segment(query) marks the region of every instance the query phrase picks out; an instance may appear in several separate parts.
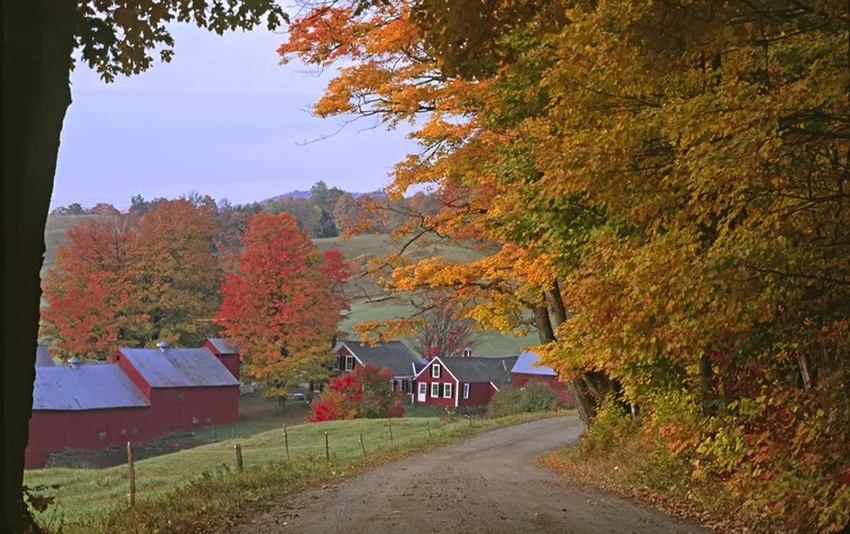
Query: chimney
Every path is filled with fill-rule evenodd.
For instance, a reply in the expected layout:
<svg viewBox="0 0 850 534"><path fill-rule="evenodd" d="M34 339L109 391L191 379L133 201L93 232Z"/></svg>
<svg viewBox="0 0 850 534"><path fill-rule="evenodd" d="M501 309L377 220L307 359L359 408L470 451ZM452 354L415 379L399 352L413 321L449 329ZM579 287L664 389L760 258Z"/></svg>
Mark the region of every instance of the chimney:
<svg viewBox="0 0 850 534"><path fill-rule="evenodd" d="M472 357L472 349L469 347L465 347L462 353L463 357Z"/></svg>
<svg viewBox="0 0 850 534"><path fill-rule="evenodd" d="M80 359L75 355L68 360L68 366L75 369L76 368L80 365Z"/></svg>
<svg viewBox="0 0 850 534"><path fill-rule="evenodd" d="M170 347L169 343L165 341L159 341L156 345L157 348L161 351L166 351L164 350Z"/></svg>

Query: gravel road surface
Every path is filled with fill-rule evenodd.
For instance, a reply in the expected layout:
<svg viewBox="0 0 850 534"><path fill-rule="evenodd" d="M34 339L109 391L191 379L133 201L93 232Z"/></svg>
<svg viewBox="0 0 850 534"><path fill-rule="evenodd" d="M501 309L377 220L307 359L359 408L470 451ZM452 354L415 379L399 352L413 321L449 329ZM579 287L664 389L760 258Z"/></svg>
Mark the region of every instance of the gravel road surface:
<svg viewBox="0 0 850 534"><path fill-rule="evenodd" d="M567 444L577 439L582 429L577 417L571 416L537 421L493 431L460 443L385 465L350 479L287 498L273 509L232 531L247 534L292 533L352 534L413 533L465 534L482 533L704 533L702 528L619 498L570 484L560 476L534 464L535 458L547 451Z"/></svg>

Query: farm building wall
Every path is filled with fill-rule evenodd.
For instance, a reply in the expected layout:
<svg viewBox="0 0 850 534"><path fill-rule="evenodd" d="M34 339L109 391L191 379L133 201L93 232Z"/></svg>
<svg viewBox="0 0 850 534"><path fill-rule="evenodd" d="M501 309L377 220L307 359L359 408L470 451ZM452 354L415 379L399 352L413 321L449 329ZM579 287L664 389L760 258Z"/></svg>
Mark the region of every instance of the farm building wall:
<svg viewBox="0 0 850 534"><path fill-rule="evenodd" d="M68 448L93 449L125 445L128 441L136 443L151 439L162 433L157 421L152 416L150 408L146 407L70 411L33 410L29 423L29 437L24 467L31 468L43 466L46 461L48 453Z"/></svg>
<svg viewBox="0 0 850 534"><path fill-rule="evenodd" d="M151 399L151 393L152 389L150 385L132 364L127 359L116 353L109 358L109 363L117 363L121 369L130 379L139 390L149 399Z"/></svg>
<svg viewBox="0 0 850 534"><path fill-rule="evenodd" d="M220 386L216 387L158 388L152 389L150 410L154 419L163 428L163 433L174 430L213 424L217 425L235 422L238 420L239 392L239 386Z"/></svg>
<svg viewBox="0 0 850 534"><path fill-rule="evenodd" d="M220 352L216 346L210 340L206 340L202 345L202 347L209 349L225 366L238 381L240 379L241 365L241 359L239 355L233 353L227 354Z"/></svg>
<svg viewBox="0 0 850 534"><path fill-rule="evenodd" d="M454 408L458 385L457 381L451 374L445 365L441 365L440 378L431 378L432 366L441 362L437 361L431 361L414 381L414 398L417 403L435 407L448 408ZM418 391L421 383L426 384L426 393L424 402L419 400ZM446 384L451 384L452 390L450 398L446 398L442 395ZM439 397L431 397L433 383L438 384Z"/></svg>
<svg viewBox="0 0 850 534"><path fill-rule="evenodd" d="M521 388L531 381L535 381L549 385L560 398L566 407L574 407L575 404L572 393L565 383L559 381L556 376L518 373L512 373L511 378L511 385L515 388Z"/></svg>
<svg viewBox="0 0 850 534"><path fill-rule="evenodd" d="M463 392L464 384L462 381L459 387L459 406L483 406L487 405L496 391L490 383L477 382L469 383L470 387L469 396L468 400L463 398Z"/></svg>

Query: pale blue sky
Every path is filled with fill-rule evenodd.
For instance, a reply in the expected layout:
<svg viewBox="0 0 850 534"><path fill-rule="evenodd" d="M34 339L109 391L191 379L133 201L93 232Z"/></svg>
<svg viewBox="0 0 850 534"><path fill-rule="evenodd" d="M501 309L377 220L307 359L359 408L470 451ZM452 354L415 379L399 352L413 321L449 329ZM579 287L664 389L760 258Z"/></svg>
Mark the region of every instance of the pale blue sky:
<svg viewBox="0 0 850 534"><path fill-rule="evenodd" d="M106 84L81 63L72 75L72 103L66 116L62 134L52 207L79 202L85 206L107 201L124 210L132 195L175 197L193 190L242 204L298 189L307 189L319 179L349 191L370 191L386 186L392 165L416 147L400 131L388 132L382 127L363 130L375 124L371 119L358 120L333 137L302 145L339 129L342 118L320 119L308 113L312 103L321 95L331 73L318 74L315 68L296 64L280 65L275 50L285 37L262 29L218 36L189 25L174 26L175 56L170 64L157 64L146 73Z"/></svg>

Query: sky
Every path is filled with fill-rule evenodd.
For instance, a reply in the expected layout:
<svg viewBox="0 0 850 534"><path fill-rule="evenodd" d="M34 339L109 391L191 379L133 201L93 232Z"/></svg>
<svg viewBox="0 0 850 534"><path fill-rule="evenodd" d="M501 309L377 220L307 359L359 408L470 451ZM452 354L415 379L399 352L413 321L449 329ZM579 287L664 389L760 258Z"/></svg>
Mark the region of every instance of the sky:
<svg viewBox="0 0 850 534"><path fill-rule="evenodd" d="M305 190L319 180L348 191L366 192L385 187L391 167L416 148L403 131L388 131L372 119L360 119L333 135L345 121L341 118L321 119L310 114L311 105L320 97L332 73L295 63L281 65L275 50L285 37L263 29L219 35L182 23L171 28L176 42L174 59L168 64L158 63L145 73L106 84L80 61L71 77L72 102L64 121L51 208L78 202L86 208L103 201L125 210L132 195L173 198L194 191L241 205L294 190Z"/></svg>

